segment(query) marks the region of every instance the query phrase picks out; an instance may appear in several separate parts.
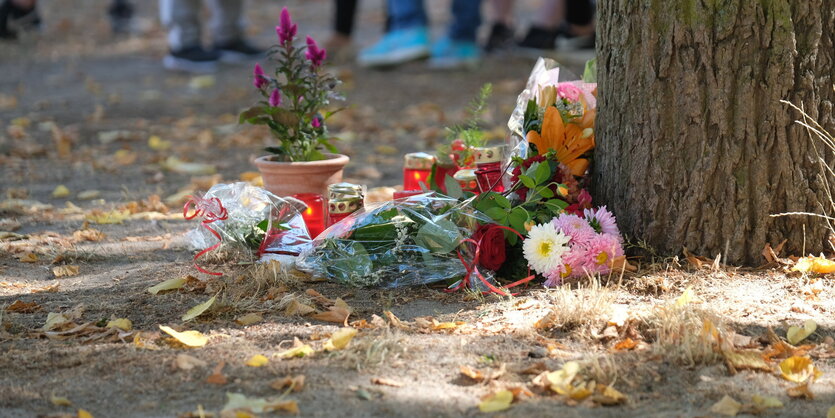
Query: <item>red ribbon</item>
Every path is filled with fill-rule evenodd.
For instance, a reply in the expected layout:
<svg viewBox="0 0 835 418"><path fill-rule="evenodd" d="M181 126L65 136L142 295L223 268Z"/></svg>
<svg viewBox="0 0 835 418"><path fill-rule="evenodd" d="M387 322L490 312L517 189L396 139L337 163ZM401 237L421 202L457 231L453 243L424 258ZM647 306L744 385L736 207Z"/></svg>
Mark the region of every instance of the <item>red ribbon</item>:
<svg viewBox="0 0 835 418"><path fill-rule="evenodd" d="M216 272L212 272L204 269L197 264L197 259L207 253L218 248L222 242L222 238L220 234L209 225L217 220L225 220L229 217L227 211L223 206L219 199L215 197L207 199L188 196L189 200L184 204L183 215L187 221L199 216L203 217L202 226L218 239L218 242L214 245L201 251L193 257L194 267L199 271L203 273L215 276L220 276L224 273ZM193 203L195 211L190 215L188 214L189 208Z"/></svg>
<svg viewBox="0 0 835 418"><path fill-rule="evenodd" d="M464 266L466 271L466 274L459 284L453 288L446 290L449 292L457 291L464 287L470 287L471 278L473 274L492 292L504 296L512 295L514 296L519 293L508 293L490 283L480 272L477 267L480 255L481 240L485 237L482 235L478 242L470 238L464 239L462 243L466 242L474 245L475 249L472 263L468 264L464 259L459 249L457 252L457 256ZM529 282L535 278L535 275L530 275L530 269L528 269L529 276L517 281L504 286L502 288L507 289ZM521 239L525 239L519 232L511 228L499 225L494 226L503 230L511 231Z"/></svg>

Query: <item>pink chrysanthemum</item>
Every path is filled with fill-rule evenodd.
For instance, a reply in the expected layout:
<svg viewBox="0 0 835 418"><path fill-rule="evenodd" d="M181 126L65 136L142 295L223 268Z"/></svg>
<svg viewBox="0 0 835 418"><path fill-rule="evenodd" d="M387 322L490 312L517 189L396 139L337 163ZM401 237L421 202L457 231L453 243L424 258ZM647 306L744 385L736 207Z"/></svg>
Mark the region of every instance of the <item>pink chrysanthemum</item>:
<svg viewBox="0 0 835 418"><path fill-rule="evenodd" d="M606 274L610 272L613 260L624 255L624 252L618 235L602 234L598 234L589 242L585 251L585 268L591 273Z"/></svg>
<svg viewBox="0 0 835 418"><path fill-rule="evenodd" d="M547 279L544 284L546 287L554 287L562 283L564 279L569 278L585 276L585 271L587 271L587 253L585 246L577 245L573 245L571 249L564 254L562 258L562 264L553 270L543 275Z"/></svg>
<svg viewBox="0 0 835 418"><path fill-rule="evenodd" d="M620 237L620 233L616 223L616 218L611 212L607 210L606 206L603 206L596 209L585 209L584 212L585 218L593 229L597 232L604 234L612 235Z"/></svg>
<svg viewBox="0 0 835 418"><path fill-rule="evenodd" d="M576 215L568 213L563 213L552 220L552 222L556 228L571 238L570 244L572 247L576 245L582 245L586 243L594 237L595 233L594 229L589 224L586 220Z"/></svg>

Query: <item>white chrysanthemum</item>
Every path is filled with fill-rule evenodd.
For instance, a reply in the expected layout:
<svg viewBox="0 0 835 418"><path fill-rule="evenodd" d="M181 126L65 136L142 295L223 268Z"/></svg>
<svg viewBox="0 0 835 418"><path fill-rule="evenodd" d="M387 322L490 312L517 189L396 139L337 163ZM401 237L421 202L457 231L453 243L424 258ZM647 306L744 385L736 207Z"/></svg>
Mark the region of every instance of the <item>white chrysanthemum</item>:
<svg viewBox="0 0 835 418"><path fill-rule="evenodd" d="M538 273L543 274L550 273L562 264L562 256L569 250L568 243L570 238L559 230L551 223L547 223L533 226L528 234L528 238L523 241L523 249L524 255L531 268Z"/></svg>

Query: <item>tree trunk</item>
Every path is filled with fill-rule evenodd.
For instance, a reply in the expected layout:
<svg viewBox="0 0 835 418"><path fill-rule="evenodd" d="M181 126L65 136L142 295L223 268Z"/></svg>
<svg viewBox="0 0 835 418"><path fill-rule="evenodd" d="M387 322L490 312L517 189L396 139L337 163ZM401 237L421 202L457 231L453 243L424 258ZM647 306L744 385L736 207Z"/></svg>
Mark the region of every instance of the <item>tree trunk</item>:
<svg viewBox="0 0 835 418"><path fill-rule="evenodd" d="M835 86L835 0L600 0L598 8L598 91L597 144L594 168L596 201L612 209L623 232L632 239L644 241L661 255L678 254L684 246L693 253L713 257L721 253L724 261L734 264L763 264L762 247L788 239L786 250L794 254L823 251L828 232L825 222L811 217L769 217L773 214L802 211L821 212L820 202L830 203L815 148L824 155L822 144L813 142L803 128L793 123L802 116L779 101L783 99L805 106L807 112L831 133L835 133Z"/></svg>

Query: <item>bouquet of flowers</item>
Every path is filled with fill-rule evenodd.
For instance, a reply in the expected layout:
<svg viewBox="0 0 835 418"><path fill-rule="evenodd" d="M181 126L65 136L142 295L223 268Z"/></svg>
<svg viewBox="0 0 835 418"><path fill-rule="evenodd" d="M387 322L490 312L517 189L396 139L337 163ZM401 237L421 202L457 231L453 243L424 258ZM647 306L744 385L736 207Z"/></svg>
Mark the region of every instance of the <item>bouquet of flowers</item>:
<svg viewBox="0 0 835 418"><path fill-rule="evenodd" d="M366 208L333 225L317 237L312 248L301 255L297 265L300 270L321 276L337 282L358 286L396 287L431 283L465 277L473 270L474 249L467 243L480 224L490 223L490 219L479 213L469 205L448 197L428 192Z"/></svg>

